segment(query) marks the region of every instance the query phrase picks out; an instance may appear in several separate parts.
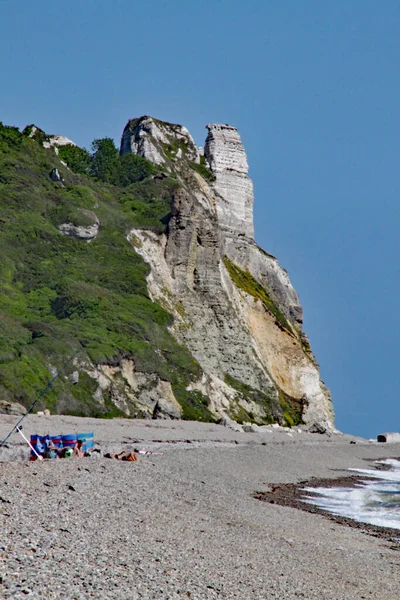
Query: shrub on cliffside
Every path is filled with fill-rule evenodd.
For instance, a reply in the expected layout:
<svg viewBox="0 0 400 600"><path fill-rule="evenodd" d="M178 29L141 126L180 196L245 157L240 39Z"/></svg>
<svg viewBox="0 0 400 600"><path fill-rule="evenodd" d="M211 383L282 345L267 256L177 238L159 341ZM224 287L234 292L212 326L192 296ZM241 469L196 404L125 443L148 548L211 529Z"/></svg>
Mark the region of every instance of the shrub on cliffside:
<svg viewBox="0 0 400 600"><path fill-rule="evenodd" d="M131 359L137 371L171 383L173 392L184 406L183 417L192 414L187 407L187 384L199 376L199 367L185 347L179 345L170 333L171 315L148 297L146 281L149 269L127 238L127 233L140 223L149 228L165 228L163 222L169 211L175 182L170 178L150 179L146 159L125 162L127 181L145 178L123 189L73 171L63 167L54 151L44 149L40 142L20 133L17 128L0 126L0 304L0 396L11 401L16 400L27 406L46 385L51 375L50 369L58 369L79 345L83 348L79 358L82 364L117 365L124 358ZM97 383L82 371L77 382L73 383L67 378L59 378L57 385L46 393L44 402L52 411L78 415L115 416L117 410L110 393L105 391L103 403L96 397ZM112 140L103 142L97 144L99 173L106 178L118 175L122 162ZM58 227L64 222L89 225L88 212L94 212L100 223L99 234L91 243L63 235ZM203 419L211 419L202 400L190 393L191 411L199 407ZM63 175L64 185L53 182L48 175L56 167ZM83 159L77 166L84 166L85 154L69 148L70 157ZM132 399L132 415L135 409Z"/></svg>
<svg viewBox="0 0 400 600"><path fill-rule="evenodd" d="M85 148L81 148L77 146L70 144L65 145L58 148L59 158L64 161L73 172L81 174L88 174L91 166L92 159L89 153Z"/></svg>
<svg viewBox="0 0 400 600"><path fill-rule="evenodd" d="M156 169L154 165L146 159L134 154L125 154L120 157L118 172L118 183L121 187L125 187L133 183L139 182L156 173Z"/></svg>
<svg viewBox="0 0 400 600"><path fill-rule="evenodd" d="M113 140L107 137L100 139L95 139L92 144L92 155L82 148L67 146L59 149L60 157L66 161L71 170L77 173L89 173L98 179L106 183L121 187L126 187L134 183L139 182L156 173L157 171L154 165L144 158L133 154L127 154L120 156Z"/></svg>
<svg viewBox="0 0 400 600"><path fill-rule="evenodd" d="M90 170L91 174L102 181L115 185L118 185L119 173L119 154L114 142L111 138L106 137L101 139L95 139L92 143L92 158Z"/></svg>

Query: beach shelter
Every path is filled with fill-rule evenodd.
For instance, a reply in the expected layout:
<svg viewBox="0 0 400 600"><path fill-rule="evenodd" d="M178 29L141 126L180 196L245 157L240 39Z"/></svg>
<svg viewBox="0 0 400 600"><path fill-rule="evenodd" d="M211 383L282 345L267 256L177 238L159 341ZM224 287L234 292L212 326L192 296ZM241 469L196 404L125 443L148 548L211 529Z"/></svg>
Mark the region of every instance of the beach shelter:
<svg viewBox="0 0 400 600"><path fill-rule="evenodd" d="M82 444L81 450L85 453L90 453L94 447L94 432L87 432L85 433L54 435L52 436L48 435L42 436L34 434L30 438L31 451L30 454L30 460L36 460L38 456L45 457L44 456L48 457L50 447L54 447L56 449L62 449L64 448L73 450L79 440ZM50 458L55 458L58 453L54 452L54 456L50 456Z"/></svg>

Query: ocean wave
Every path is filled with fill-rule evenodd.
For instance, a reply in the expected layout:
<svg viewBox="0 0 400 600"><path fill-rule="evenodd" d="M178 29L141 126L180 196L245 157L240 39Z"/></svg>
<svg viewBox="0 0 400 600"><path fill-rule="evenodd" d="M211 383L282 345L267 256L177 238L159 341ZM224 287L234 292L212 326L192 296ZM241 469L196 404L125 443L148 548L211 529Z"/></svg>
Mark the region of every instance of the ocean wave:
<svg viewBox="0 0 400 600"><path fill-rule="evenodd" d="M391 470L357 469L349 469L352 473L367 477L373 477L374 480L360 479L354 487L335 487L327 488L319 487L315 488L309 487L303 488L307 495L301 497L304 502L315 505L332 514L353 519L359 522L400 530L400 460L388 459L375 462L379 464L385 464L390 466Z"/></svg>

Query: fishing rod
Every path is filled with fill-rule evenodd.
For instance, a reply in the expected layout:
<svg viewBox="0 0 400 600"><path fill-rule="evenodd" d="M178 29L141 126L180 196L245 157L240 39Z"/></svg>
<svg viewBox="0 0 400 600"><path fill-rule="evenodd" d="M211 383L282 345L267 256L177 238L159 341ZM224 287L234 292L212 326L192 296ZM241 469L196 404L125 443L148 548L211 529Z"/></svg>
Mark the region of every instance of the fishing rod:
<svg viewBox="0 0 400 600"><path fill-rule="evenodd" d="M42 390L38 396L13 428L0 444L0 449L4 446L7 441L14 432L20 432L21 428L20 425L36 404L52 386L54 383L65 370L68 365L75 357L78 354L82 351L82 348L78 348L70 357L65 363L62 367L57 373L48 383L46 387Z"/></svg>

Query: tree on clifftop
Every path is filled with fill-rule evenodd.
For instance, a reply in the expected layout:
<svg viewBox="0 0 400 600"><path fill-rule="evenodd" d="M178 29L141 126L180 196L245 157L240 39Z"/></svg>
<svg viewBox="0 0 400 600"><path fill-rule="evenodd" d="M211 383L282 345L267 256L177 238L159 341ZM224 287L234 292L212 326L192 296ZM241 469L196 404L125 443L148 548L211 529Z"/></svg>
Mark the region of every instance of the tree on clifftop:
<svg viewBox="0 0 400 600"><path fill-rule="evenodd" d="M59 157L62 161L66 162L68 166L73 172L82 174L86 175L89 173L91 164L91 156L87 150L71 144L68 144L63 146L58 147L58 153Z"/></svg>
<svg viewBox="0 0 400 600"><path fill-rule="evenodd" d="M120 156L119 173L119 179L118 184L122 187L138 182L156 173L156 168L151 162L140 156L131 153Z"/></svg>
<svg viewBox="0 0 400 600"><path fill-rule="evenodd" d="M125 187L143 180L157 173L156 167L148 160L140 156L128 153L120 156L113 139L106 137L107 138L95 139L91 145L91 154L84 148L71 144L58 147L58 154L61 160L63 160L73 172L94 177L103 182L121 187ZM3 128L0 132L0 137L3 130L12 131L7 136L15 135L11 128ZM19 136L21 134L16 130Z"/></svg>
<svg viewBox="0 0 400 600"><path fill-rule="evenodd" d="M90 170L93 176L103 181L114 185L118 185L119 173L119 154L114 142L111 138L106 137L101 139L95 139L92 143L92 162Z"/></svg>

